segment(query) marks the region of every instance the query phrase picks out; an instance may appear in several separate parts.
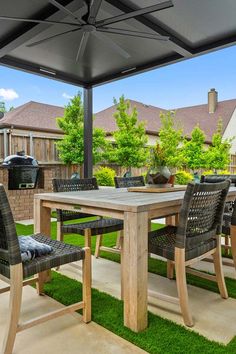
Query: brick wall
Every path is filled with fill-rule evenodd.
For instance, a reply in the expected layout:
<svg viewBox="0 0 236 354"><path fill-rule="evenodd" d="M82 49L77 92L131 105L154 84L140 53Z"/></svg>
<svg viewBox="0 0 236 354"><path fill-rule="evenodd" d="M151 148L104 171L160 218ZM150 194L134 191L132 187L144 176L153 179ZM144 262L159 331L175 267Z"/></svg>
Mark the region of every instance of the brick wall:
<svg viewBox="0 0 236 354"><path fill-rule="evenodd" d="M26 190L8 190L8 170L0 166L0 181L4 186L8 196L9 201L13 214L15 221L31 219L33 218L33 208L34 194L48 192L52 192L52 178L69 178L71 175L77 168L76 166L70 166L70 167L62 165L57 166L53 165L48 165L44 166L40 166L42 169L42 176L43 188L39 188Z"/></svg>

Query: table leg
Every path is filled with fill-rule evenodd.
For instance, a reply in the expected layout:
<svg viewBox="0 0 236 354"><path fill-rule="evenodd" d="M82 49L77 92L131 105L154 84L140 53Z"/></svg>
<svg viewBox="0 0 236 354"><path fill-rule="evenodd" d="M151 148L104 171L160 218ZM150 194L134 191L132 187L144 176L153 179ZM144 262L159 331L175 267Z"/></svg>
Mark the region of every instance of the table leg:
<svg viewBox="0 0 236 354"><path fill-rule="evenodd" d="M51 210L50 208L46 208L42 206L42 201L39 199L35 199L34 202L34 232L37 233L41 233L45 235L46 236L51 237L51 227L50 223L51 219Z"/></svg>
<svg viewBox="0 0 236 354"><path fill-rule="evenodd" d="M123 249L122 266L125 271L122 272L124 277L123 282L124 304L124 325L136 332L144 330L147 326L147 297L148 275L148 256L147 258L148 250L148 244L147 240L148 230L148 212L142 212L137 213L129 212L125 212L124 217L124 233L125 235L123 243Z"/></svg>
<svg viewBox="0 0 236 354"><path fill-rule="evenodd" d="M42 206L42 201L39 199L35 199L34 202L34 232L37 233L41 233L45 236L51 237L51 210L50 208L46 208ZM42 294L43 290L43 283L45 282L49 282L51 279L51 271L46 271L41 273L40 273L39 277L40 281L40 283L37 287L41 289L40 291Z"/></svg>

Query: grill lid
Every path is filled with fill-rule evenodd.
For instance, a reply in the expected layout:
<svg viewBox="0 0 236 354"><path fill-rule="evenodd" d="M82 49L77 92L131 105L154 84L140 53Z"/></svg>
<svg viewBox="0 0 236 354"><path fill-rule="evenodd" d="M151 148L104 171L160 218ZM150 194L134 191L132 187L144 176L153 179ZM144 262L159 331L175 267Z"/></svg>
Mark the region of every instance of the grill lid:
<svg viewBox="0 0 236 354"><path fill-rule="evenodd" d="M10 155L6 157L3 162L3 166L10 166L38 166L38 162L37 161L34 157L26 155Z"/></svg>

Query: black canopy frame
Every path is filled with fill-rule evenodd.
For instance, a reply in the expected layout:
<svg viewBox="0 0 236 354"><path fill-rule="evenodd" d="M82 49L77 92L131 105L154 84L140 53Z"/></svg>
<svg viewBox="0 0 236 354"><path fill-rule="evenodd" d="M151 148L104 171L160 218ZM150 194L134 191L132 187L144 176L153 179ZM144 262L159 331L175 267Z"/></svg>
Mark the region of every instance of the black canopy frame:
<svg viewBox="0 0 236 354"><path fill-rule="evenodd" d="M10 67L79 86L84 87L85 121L85 149L84 176L92 176L92 91L93 87L183 60L187 59L235 44L236 40L236 24L235 19L236 3L231 0L136 0L20 0L1 1L0 14L0 64ZM100 32L104 41L100 41L99 36L89 36L89 31ZM44 39L51 36L55 38L45 42ZM69 33L61 36L57 34L64 31ZM78 32L78 25L84 28ZM161 12L156 9L160 6ZM157 38L168 39L163 41ZM152 13L151 9L157 10Z"/></svg>

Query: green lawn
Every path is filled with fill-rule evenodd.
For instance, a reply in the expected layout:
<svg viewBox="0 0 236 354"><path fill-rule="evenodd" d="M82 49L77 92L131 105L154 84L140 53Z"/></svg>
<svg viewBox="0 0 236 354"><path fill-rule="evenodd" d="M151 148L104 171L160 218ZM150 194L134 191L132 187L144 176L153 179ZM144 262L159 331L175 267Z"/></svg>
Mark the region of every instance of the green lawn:
<svg viewBox="0 0 236 354"><path fill-rule="evenodd" d="M136 334L123 326L123 306L122 302L109 295L93 289L92 301L93 317L94 321L150 353L188 353L192 354L203 353L236 353L236 338L226 346L221 345L210 341L184 327L149 313L149 327L143 332ZM74 280L53 272L52 282L45 286L46 293L60 302L66 305L73 303L81 299L81 284ZM211 291L218 292L216 284L212 282L189 275L188 276L188 283L207 289ZM158 274L162 276L166 276L166 263L155 259L149 259L149 271ZM65 237L65 242L77 245L83 246L84 238L76 235L69 235ZM236 281L232 279L226 278L226 280L229 296L236 298ZM28 226L17 224L17 229L18 235L29 235L33 233L33 229L32 225ZM116 239L116 233L112 233L104 237L104 245L109 246L114 246ZM116 254L101 252L101 256L107 259L114 261L119 262L120 256ZM53 238L55 238L56 232L56 223L53 221L51 233ZM92 248L94 252L96 238L92 238ZM159 227L157 224L152 227Z"/></svg>

